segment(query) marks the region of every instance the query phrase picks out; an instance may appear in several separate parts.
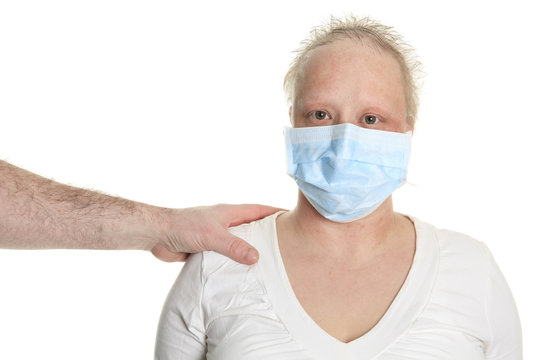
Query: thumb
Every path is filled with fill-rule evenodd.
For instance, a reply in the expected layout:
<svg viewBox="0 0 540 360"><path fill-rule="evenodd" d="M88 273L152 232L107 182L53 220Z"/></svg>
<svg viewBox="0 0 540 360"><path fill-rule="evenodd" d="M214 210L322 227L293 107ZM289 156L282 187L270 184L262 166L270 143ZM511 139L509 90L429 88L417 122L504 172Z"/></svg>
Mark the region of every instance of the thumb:
<svg viewBox="0 0 540 360"><path fill-rule="evenodd" d="M259 255L258 251L255 248L245 241L231 234L227 231L223 231L222 237L216 239L217 243L212 247L213 250L232 259L233 260L242 264L250 265L254 264L258 261Z"/></svg>
<svg viewBox="0 0 540 360"><path fill-rule="evenodd" d="M159 259L166 262L172 262L181 261L181 262L186 260L188 256L188 254L181 252L173 252L163 245L159 244L156 244L151 250L152 254Z"/></svg>

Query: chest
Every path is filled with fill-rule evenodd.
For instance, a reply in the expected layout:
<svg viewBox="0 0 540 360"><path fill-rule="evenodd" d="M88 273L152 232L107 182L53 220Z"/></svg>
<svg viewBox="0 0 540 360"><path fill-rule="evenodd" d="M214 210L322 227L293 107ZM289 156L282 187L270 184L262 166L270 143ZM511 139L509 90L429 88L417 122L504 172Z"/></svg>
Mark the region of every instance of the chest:
<svg viewBox="0 0 540 360"><path fill-rule="evenodd" d="M384 315L392 303L406 279L412 260L412 255L402 254L402 256L390 256L374 263L370 266L357 271L350 271L327 267L310 267L310 271L305 271L301 263L290 264L287 270L291 285L298 300L308 315L324 330L329 334L342 342L346 343L362 336L375 326Z"/></svg>
<svg viewBox="0 0 540 360"><path fill-rule="evenodd" d="M248 360L285 360L307 360L326 359L349 360L367 359L372 360L431 360L435 359L446 360L483 360L484 356L481 343L474 337L465 334L460 330L440 323L419 321L401 337L391 340L391 345L383 351L378 351L376 356L365 354L372 353L372 344L353 342L346 344L337 344L328 337L311 337L306 341L296 332L281 322L282 314L274 314L271 306L264 310L244 307L235 311L236 315L219 313L207 326L207 348L206 359L233 360L243 359ZM376 343L381 340L373 337L370 343ZM387 338L382 332L377 336ZM307 330L303 328L302 333Z"/></svg>
<svg viewBox="0 0 540 360"><path fill-rule="evenodd" d="M409 252L410 256L390 256L360 271L344 271L312 261L303 262L297 252L290 262L286 252L282 262L266 255L272 254L273 248L261 248L261 259L255 271L236 275L215 273L207 282L207 287L215 290L206 298L214 304L205 308L207 359L280 359L308 360L324 359L355 360L359 359L382 360L421 360L444 359L477 360L484 359L482 347L478 334L471 332L469 324L458 324L448 311L441 311L439 301L430 306L428 299L432 297L433 283L437 273L435 266L424 267L420 260L436 259L431 252L427 257L425 244L416 251L420 257L415 260L415 266L410 269L414 248ZM345 343L360 336L376 324L378 329L358 339ZM345 328L346 332L339 333L340 328Z"/></svg>

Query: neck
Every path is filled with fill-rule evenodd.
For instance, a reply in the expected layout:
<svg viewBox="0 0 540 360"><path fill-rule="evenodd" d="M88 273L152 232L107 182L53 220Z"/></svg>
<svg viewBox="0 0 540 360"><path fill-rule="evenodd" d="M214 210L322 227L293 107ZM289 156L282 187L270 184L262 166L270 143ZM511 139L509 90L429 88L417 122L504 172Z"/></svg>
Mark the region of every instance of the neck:
<svg viewBox="0 0 540 360"><path fill-rule="evenodd" d="M300 191L296 208L292 211L283 215L278 218L278 228L285 239L294 239L295 246L301 248L303 252L307 251L313 256L330 259L353 259L355 264L362 264L388 249L403 223L404 217L394 212L391 197L387 198L376 210L364 218L348 223L337 223L326 219L316 211Z"/></svg>

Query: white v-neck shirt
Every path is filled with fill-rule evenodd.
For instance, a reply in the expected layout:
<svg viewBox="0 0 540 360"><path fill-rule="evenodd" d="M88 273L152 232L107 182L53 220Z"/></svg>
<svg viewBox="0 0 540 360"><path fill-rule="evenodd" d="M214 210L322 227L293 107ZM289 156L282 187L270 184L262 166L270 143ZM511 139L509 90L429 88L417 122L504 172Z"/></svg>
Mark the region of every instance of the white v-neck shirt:
<svg viewBox="0 0 540 360"><path fill-rule="evenodd" d="M217 253L209 252L191 255L170 292L163 309L158 330L155 353L156 359L261 360L367 359L386 360L431 360L435 359L462 360L494 359L515 360L522 358L520 323L516 307L509 288L486 246L482 243L465 235L440 229L412 217L416 233L416 251L408 276L387 312L368 333L348 343L339 341L320 328L304 310L295 295L290 283L280 254L275 223L278 213L258 221L230 229L232 233L251 243L261 254L257 264L250 266L239 264Z"/></svg>

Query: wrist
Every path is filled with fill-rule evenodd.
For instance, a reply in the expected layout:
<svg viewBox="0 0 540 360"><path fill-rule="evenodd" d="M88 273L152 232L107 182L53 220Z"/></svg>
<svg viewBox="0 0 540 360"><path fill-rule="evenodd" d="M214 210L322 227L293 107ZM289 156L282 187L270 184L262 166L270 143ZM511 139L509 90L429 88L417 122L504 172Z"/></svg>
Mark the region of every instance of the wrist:
<svg viewBox="0 0 540 360"><path fill-rule="evenodd" d="M173 225L173 209L154 206L145 204L141 204L141 211L143 222L142 239L141 241L142 249L150 251L154 246L160 243L163 244L166 242L167 236L170 232Z"/></svg>
<svg viewBox="0 0 540 360"><path fill-rule="evenodd" d="M163 240L163 236L167 233L168 221L170 209L162 208L142 203L135 203L134 210L131 216L119 220L117 224L111 227L109 236L116 239L118 249L143 250L151 250L157 244Z"/></svg>

